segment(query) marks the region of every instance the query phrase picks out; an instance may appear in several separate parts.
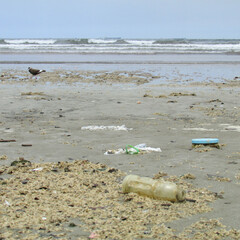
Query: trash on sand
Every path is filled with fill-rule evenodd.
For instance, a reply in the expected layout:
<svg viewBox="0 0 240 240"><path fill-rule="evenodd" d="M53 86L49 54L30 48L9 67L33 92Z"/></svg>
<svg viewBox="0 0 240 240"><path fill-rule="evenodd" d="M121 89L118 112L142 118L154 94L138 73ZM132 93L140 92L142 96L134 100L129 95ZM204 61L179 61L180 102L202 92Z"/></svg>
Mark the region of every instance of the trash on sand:
<svg viewBox="0 0 240 240"><path fill-rule="evenodd" d="M25 147L31 147L33 145L31 144L23 144L20 146Z"/></svg>
<svg viewBox="0 0 240 240"><path fill-rule="evenodd" d="M134 147L138 148L141 152L142 151L152 152L150 151L158 152L162 152L160 148L146 147L148 146L144 143L140 144L139 144Z"/></svg>
<svg viewBox="0 0 240 240"><path fill-rule="evenodd" d="M223 144L219 144L219 140L216 138L203 138L199 139L192 139L192 148L196 148L203 147L207 146L212 147L219 149L220 149L222 145L223 147Z"/></svg>
<svg viewBox="0 0 240 240"><path fill-rule="evenodd" d="M132 130L132 128L128 128L124 125L118 126L106 126L100 125L102 126L85 126L81 127L81 130L88 130L92 131L101 130L110 130L121 131L125 131Z"/></svg>
<svg viewBox="0 0 240 240"><path fill-rule="evenodd" d="M230 126L230 125L226 127L225 130L230 131L235 131L240 132L240 126Z"/></svg>
<svg viewBox="0 0 240 240"><path fill-rule="evenodd" d="M32 169L31 171L42 171L43 169L43 167L39 167L39 168Z"/></svg>
<svg viewBox="0 0 240 240"><path fill-rule="evenodd" d="M130 145L126 145L125 149L121 148L120 148L116 150L109 150L104 153L104 155L121 154L121 153L134 154L141 153L156 152L162 152L160 148L146 147L148 146L144 143L134 146Z"/></svg>
<svg viewBox="0 0 240 240"><path fill-rule="evenodd" d="M203 145L210 144L215 144L219 143L219 140L216 138L202 138L198 139L192 139L192 144L205 144Z"/></svg>
<svg viewBox="0 0 240 240"><path fill-rule="evenodd" d="M133 192L138 194L156 199L163 200L165 200L173 202L180 202L185 200L185 195L186 195L185 191L181 189L174 183L161 180L155 180L151 178L145 177L140 177L136 175L129 175L124 178L124 179L122 183L122 189L123 193L128 193Z"/></svg>
<svg viewBox="0 0 240 240"><path fill-rule="evenodd" d="M126 145L126 149L125 147L126 151L126 153L129 154L138 154L139 153L139 149L138 148L131 145Z"/></svg>
<svg viewBox="0 0 240 240"><path fill-rule="evenodd" d="M183 128L183 130L188 131L217 131L213 129L200 128Z"/></svg>
<svg viewBox="0 0 240 240"><path fill-rule="evenodd" d="M5 205L10 206L11 205L6 199L5 201Z"/></svg>
<svg viewBox="0 0 240 240"><path fill-rule="evenodd" d="M16 142L16 140L12 139L8 140L4 139L0 139L0 142Z"/></svg>
<svg viewBox="0 0 240 240"><path fill-rule="evenodd" d="M119 148L121 149L113 150L109 150L104 153L104 155L108 155L117 154L125 153L126 152L125 149Z"/></svg>

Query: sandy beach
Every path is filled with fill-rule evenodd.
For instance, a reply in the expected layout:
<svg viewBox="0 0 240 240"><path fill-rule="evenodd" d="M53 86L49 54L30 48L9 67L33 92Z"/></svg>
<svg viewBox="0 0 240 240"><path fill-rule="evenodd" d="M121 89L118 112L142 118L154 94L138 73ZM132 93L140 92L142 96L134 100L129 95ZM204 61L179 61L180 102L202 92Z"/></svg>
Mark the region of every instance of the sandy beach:
<svg viewBox="0 0 240 240"><path fill-rule="evenodd" d="M183 76L168 80L165 75L143 71L84 71L56 69L32 78L27 70L15 69L8 69L1 72L0 81L0 103L1 107L0 124L0 185L0 239L86 239L90 237L98 239L239 239L240 205L240 152L239 148L240 120L240 82L238 77L229 79L223 78L218 81L199 82L191 80L193 76ZM187 196L193 202L174 203L146 198L133 194L122 195L121 190L121 183L124 176L130 174L174 181L186 190ZM152 148L161 148L161 152L150 152L133 155L125 154L103 154L110 150L116 150L129 144L134 146L143 143ZM191 141L195 138L219 138L219 148L205 146L193 148ZM104 126L104 129L83 129L90 126ZM15 166L10 166L13 161L21 161ZM109 126L125 128L113 130Z"/></svg>

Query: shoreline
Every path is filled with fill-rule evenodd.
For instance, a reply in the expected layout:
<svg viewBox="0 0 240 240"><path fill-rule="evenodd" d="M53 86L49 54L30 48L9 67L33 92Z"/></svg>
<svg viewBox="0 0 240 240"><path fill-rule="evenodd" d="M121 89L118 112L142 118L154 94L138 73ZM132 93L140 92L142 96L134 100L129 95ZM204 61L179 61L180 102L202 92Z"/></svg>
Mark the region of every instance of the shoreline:
<svg viewBox="0 0 240 240"><path fill-rule="evenodd" d="M1 62L22 62L26 61L30 62L34 61L43 62L81 62L87 62L97 63L101 62L114 63L114 62L121 63L148 63L148 64L155 63L164 64L162 63L171 64L182 64L180 63L191 64L195 63L199 64L204 63L209 64L226 63L230 63L232 64L240 62L240 54L234 53L182 53L178 53L174 52L170 53L166 52L167 53L139 53L141 54L133 53L96 53L58 52L36 52L1 52Z"/></svg>
<svg viewBox="0 0 240 240"><path fill-rule="evenodd" d="M165 221L161 223L171 231L176 230L175 234L182 233L186 227L205 219L219 219L225 226L239 230L239 213L235 210L240 208L239 197L240 176L239 165L239 143L240 126L239 89L240 85L239 80L227 79L221 79L224 83L188 82L192 75L187 76L187 80L179 73L164 84L153 84L154 74L150 74L145 70L137 72L113 71L107 74L102 71L93 72L72 71L62 78L60 76L65 70L54 71L40 74L36 80L29 78L28 72L15 69L9 70L5 80L0 82L1 106L1 116L0 121L1 139L13 139L17 142L1 143L1 155L6 155L6 159L0 161L0 167L5 166L9 167L12 162L22 158L29 161L33 164L55 164L66 161L70 163L80 160L87 160L95 164L100 163L120 170L126 174L136 174L142 176L152 177L159 173L167 173L166 179L171 179L174 175L178 180L183 176L190 174L196 178L186 178L189 189L195 188L200 189L204 188L218 196L212 202L205 199L205 192L201 198L213 210L206 212L194 213L174 221ZM151 147L161 147L162 153L153 152L135 155L120 154L116 155L103 155L107 150L123 148L128 144L133 145L144 143ZM214 137L219 139L221 145L220 149L206 147L194 149L191 145L191 138ZM124 126L133 130L123 131L103 130L97 131L81 130L85 126L103 126ZM142 209L146 210L155 204L159 207L159 202L130 195L134 199L131 203L133 208L139 206L138 202L148 202L149 206ZM62 234L72 230L60 223ZM76 235L88 239L84 234L77 228ZM211 228L215 231L222 226L217 224ZM120 182L115 181L116 187L120 192ZM26 80L18 80L22 73ZM89 226L94 230L94 224L90 221ZM196 226L192 229L197 232L201 232ZM129 211L123 217L132 216ZM77 226L87 227L78 222ZM170 72L169 76L174 76L174 72ZM161 230L167 235L165 228ZM173 205L176 209L180 205ZM5 177L4 172L0 177ZM160 78L168 76L160 75ZM95 213L94 218L98 219Z"/></svg>

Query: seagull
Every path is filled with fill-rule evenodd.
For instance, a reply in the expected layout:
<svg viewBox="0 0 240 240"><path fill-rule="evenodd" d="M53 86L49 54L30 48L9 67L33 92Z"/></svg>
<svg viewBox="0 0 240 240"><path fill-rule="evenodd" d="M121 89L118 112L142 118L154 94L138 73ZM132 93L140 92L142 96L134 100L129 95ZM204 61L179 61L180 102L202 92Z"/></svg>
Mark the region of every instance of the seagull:
<svg viewBox="0 0 240 240"><path fill-rule="evenodd" d="M34 76L39 74L43 72L47 72L44 70L42 70L34 69L30 67L28 67L29 72Z"/></svg>

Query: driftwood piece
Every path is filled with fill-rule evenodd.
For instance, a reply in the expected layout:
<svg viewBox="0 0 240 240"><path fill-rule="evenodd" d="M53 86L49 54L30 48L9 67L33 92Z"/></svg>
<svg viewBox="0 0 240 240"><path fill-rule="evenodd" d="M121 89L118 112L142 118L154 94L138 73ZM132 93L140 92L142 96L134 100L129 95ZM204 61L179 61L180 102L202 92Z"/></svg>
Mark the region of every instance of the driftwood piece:
<svg viewBox="0 0 240 240"><path fill-rule="evenodd" d="M12 139L8 140L4 139L0 139L0 142L15 142L17 141Z"/></svg>

